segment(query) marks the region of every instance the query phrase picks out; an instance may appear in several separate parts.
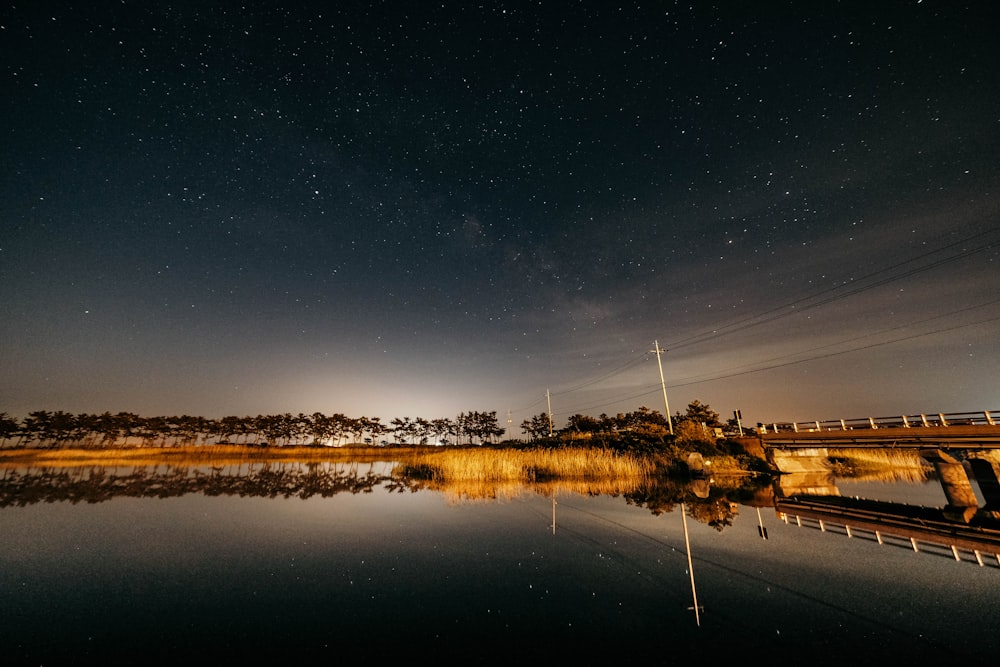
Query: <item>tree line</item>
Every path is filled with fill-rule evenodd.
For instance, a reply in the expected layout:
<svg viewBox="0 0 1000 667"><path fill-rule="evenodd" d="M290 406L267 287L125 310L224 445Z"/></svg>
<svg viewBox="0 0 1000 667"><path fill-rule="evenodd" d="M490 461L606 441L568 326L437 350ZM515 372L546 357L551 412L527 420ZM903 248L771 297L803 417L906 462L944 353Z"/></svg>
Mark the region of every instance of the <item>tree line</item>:
<svg viewBox="0 0 1000 667"><path fill-rule="evenodd" d="M77 414L61 411L35 411L20 420L0 412L0 447L57 447L74 446L101 448L137 446L158 447L224 444L268 446L419 445L481 445L498 443L507 431L499 426L496 411L461 412L457 417L432 419L401 417L383 423L379 417L350 417L340 413L328 415L322 413L231 416L215 419L189 415L143 417L132 412ZM669 430L667 420L661 412L643 406L634 411L596 417L574 413L560 429L553 428L549 413L541 413L523 421L520 426L529 441L538 444L586 440L599 441L637 439L666 442ZM690 403L684 413L678 412L671 418L675 440L713 440L713 429L734 425L721 423L718 413L696 399Z"/></svg>
<svg viewBox="0 0 1000 667"><path fill-rule="evenodd" d="M228 416L218 419L187 415L145 417L129 412L93 414L77 414L61 411L35 411L20 420L0 412L0 446L22 447L33 446L54 448L72 445L85 447L176 446L231 444L285 446L365 444L370 445L408 444L437 444L450 445L495 443L505 432L498 424L496 412L463 412L453 419L394 418L387 425L378 417L349 417L343 414L326 415L322 413L243 416Z"/></svg>
<svg viewBox="0 0 1000 667"><path fill-rule="evenodd" d="M548 413L541 413L523 421L521 425L522 431L533 439L544 439L551 435L569 439L619 435L628 433L655 436L665 436L670 430L666 417L660 412L643 406L634 411L613 416L602 414L597 418L577 413L569 417L565 426L559 429L553 429ZM676 412L672 419L674 434L689 437L703 437L704 429L710 429L735 427L735 420L730 420L725 425L720 422L719 414L708 405L694 399L687 407L684 413Z"/></svg>

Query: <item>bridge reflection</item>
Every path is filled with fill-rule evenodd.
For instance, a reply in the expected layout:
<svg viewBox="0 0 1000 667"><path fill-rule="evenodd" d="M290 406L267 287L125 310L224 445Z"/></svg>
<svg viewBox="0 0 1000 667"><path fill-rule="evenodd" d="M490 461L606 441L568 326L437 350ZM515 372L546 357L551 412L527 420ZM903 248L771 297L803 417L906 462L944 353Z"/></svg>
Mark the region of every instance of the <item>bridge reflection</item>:
<svg viewBox="0 0 1000 667"><path fill-rule="evenodd" d="M941 449L921 449L920 456L933 465L947 501L945 507L931 507L844 496L840 494L824 448L809 449L787 451L774 459L780 470L788 471L775 482L774 506L779 518L786 522L844 535L849 538L860 537L884 544L907 547L917 551L953 556L956 560L1000 567L1000 457L985 451L964 451L961 459ZM981 506L971 480L976 482L985 501Z"/></svg>

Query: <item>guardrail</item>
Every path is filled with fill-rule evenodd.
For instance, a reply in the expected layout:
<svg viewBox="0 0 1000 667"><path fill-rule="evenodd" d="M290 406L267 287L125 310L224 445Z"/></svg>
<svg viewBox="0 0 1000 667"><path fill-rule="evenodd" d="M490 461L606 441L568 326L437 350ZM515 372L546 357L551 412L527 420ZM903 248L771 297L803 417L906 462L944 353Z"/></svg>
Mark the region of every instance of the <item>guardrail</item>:
<svg viewBox="0 0 1000 667"><path fill-rule="evenodd" d="M802 422L790 422L758 423L759 434L790 432L846 431L858 429L943 427L956 426L1000 426L1000 409L974 412L921 414L874 418L870 417L864 418L808 421Z"/></svg>

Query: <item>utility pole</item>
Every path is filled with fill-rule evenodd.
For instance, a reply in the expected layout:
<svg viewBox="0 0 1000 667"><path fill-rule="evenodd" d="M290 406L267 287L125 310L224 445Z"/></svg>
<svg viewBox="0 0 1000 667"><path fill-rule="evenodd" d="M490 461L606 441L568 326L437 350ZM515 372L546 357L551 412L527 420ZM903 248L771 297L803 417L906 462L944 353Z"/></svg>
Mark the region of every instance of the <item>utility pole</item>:
<svg viewBox="0 0 1000 667"><path fill-rule="evenodd" d="M654 340L654 352L655 350L660 375L662 392L665 408L669 431L672 436L674 432L666 391L665 383L660 356L660 352L666 352L666 350L661 350L657 341Z"/></svg>
<svg viewBox="0 0 1000 667"><path fill-rule="evenodd" d="M549 428L549 437L553 437L553 425L551 404L550 395L549 389L546 389L546 395L548 412Z"/></svg>

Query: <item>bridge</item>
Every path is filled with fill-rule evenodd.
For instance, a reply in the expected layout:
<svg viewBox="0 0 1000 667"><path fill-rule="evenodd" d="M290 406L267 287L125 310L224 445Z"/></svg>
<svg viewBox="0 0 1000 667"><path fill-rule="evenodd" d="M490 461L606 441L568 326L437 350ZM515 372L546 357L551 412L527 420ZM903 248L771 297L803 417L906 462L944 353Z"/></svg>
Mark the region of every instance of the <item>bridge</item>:
<svg viewBox="0 0 1000 667"><path fill-rule="evenodd" d="M846 422L811 422L807 424L775 425L759 435L767 460L782 473L775 481L775 509L782 520L827 531L833 529L850 538L865 532L880 544L908 545L915 551L932 547L946 549L957 560L963 560L963 553L972 554L980 566L985 565L984 555L989 555L1000 567L1000 413L990 411L936 416L932 421L925 416L865 420L860 426ZM923 460L931 464L948 504L943 507L928 508L842 497L831 468L830 449L916 449ZM974 480L984 501L982 505L971 480Z"/></svg>
<svg viewBox="0 0 1000 667"><path fill-rule="evenodd" d="M836 496L812 497L776 498L774 507L780 520L800 526L842 535L850 538L871 539L879 544L908 548L914 551L949 556L958 561L972 559L982 567L990 564L1000 568L1000 522L995 513L979 511L969 522L957 521L939 508L920 507L865 499Z"/></svg>
<svg viewBox="0 0 1000 667"><path fill-rule="evenodd" d="M893 417L759 424L758 439L769 462L782 473L775 484L777 514L787 521L792 517L799 526L805 518L823 530L838 524L849 538L858 530L870 533L881 544L885 534L907 541L915 551L920 543L945 546L960 560L960 550L973 553L981 566L984 552L993 556L1000 567L1000 410L962 413L905 415ZM829 449L916 449L924 460L932 464L947 501L945 507L924 509L841 498L833 475ZM981 506L971 482L973 478L986 502Z"/></svg>
<svg viewBox="0 0 1000 667"><path fill-rule="evenodd" d="M774 448L819 447L827 446L853 448L865 447L956 448L970 448L981 449L1000 448L1000 410L987 410L978 412L921 414L874 418L823 420L799 422L758 423L758 435L761 445L766 449Z"/></svg>

